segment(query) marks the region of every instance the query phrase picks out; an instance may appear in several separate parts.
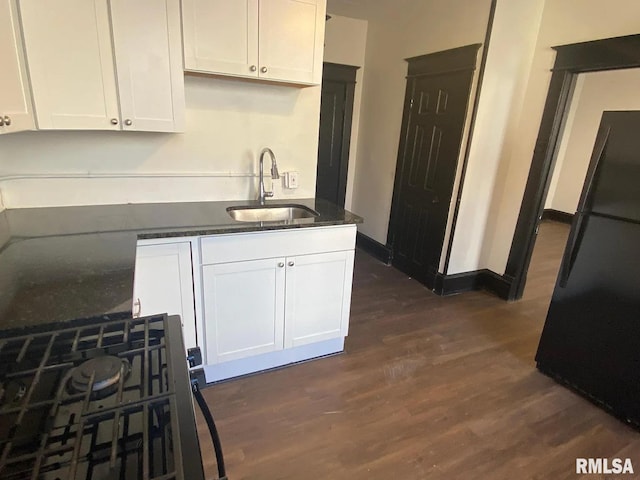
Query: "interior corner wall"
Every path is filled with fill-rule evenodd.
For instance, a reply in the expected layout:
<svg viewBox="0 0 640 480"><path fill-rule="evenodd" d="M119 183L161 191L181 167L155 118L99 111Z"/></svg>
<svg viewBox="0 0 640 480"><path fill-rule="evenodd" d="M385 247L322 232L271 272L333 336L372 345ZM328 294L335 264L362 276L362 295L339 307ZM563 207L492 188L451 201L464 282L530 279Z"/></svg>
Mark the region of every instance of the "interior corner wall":
<svg viewBox="0 0 640 480"><path fill-rule="evenodd" d="M404 59L411 57L476 43L484 42L491 1L487 0L405 0L400 8L391 4L388 11L376 11L380 4L363 7L363 17L368 19L366 54L362 101L352 204L353 211L366 219L360 231L385 245L392 199L406 82L407 64ZM373 12L368 18L364 10L370 8ZM354 3L348 6L353 12Z"/></svg>
<svg viewBox="0 0 640 480"><path fill-rule="evenodd" d="M546 0L531 69L527 82L521 86L524 96L521 114L515 128L507 130L504 143L511 145L511 150L505 153L501 161L500 169L505 173L499 178L489 214L491 225L483 241L483 252L477 267L490 269L499 274L504 273L525 188L551 75L555 54L551 47L586 41L640 33L640 3L636 0L610 0L605 4L600 0Z"/></svg>
<svg viewBox="0 0 640 480"><path fill-rule="evenodd" d="M327 12L331 18L327 21L325 31L325 38L324 61L332 63L361 67L356 71L356 83L354 91L353 111L349 155L349 160L345 201L345 208L352 211L353 191L356 167L363 84L365 65L367 31L368 21L341 16Z"/></svg>
<svg viewBox="0 0 640 480"><path fill-rule="evenodd" d="M524 87L528 79L542 13L543 0L498 0L496 6L475 123L470 147L466 174L464 180L458 217L455 228L447 275L482 269L486 243L492 241L492 221L491 214L496 192L500 190L504 171L500 168L504 157L511 151L513 139L511 134L521 115Z"/></svg>
<svg viewBox="0 0 640 480"><path fill-rule="evenodd" d="M0 186L6 208L99 204L251 199L257 196L258 155L262 148L268 146L276 153L280 172L299 171L299 188L294 190L284 189L281 182L274 183L275 198L315 197L320 101L320 86L300 87L203 76L185 76L186 113L185 133L117 132L95 131L40 131L16 133L0 136Z"/></svg>
<svg viewBox="0 0 640 480"><path fill-rule="evenodd" d="M587 73L578 75L582 87L581 92L574 94L571 111L575 102L575 118L570 129L566 130L563 136L558 158L553 176L556 180L556 186L549 204L552 209L572 214L576 211L589 164L603 111L640 110L640 68ZM562 150L562 144L566 144L566 149Z"/></svg>

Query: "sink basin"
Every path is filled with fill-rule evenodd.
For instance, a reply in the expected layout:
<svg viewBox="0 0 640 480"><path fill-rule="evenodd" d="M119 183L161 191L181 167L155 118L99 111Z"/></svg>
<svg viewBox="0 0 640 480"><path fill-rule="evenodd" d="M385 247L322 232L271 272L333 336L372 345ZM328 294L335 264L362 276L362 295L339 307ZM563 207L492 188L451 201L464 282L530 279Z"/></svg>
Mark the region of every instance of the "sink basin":
<svg viewBox="0 0 640 480"><path fill-rule="evenodd" d="M317 212L305 206L295 204L279 205L252 206L240 206L227 208L227 212L234 220L244 222L258 222L281 221L289 221L299 219L311 218L319 216Z"/></svg>

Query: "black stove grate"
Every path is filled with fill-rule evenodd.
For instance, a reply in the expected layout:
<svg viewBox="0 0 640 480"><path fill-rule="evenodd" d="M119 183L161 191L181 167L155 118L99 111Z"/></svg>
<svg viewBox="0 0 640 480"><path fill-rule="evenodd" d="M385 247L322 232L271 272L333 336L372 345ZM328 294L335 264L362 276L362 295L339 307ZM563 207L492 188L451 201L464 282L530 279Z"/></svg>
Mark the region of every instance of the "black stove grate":
<svg viewBox="0 0 640 480"><path fill-rule="evenodd" d="M176 399L165 333L166 314L145 318L116 320L0 339L0 478L15 479L179 479L183 478L181 468L182 458L179 438L175 442L171 433L179 434L176 416ZM73 391L68 381L75 369L86 360L110 354L123 360L123 367L118 380L107 393L93 392L94 376L89 379L86 392Z"/></svg>

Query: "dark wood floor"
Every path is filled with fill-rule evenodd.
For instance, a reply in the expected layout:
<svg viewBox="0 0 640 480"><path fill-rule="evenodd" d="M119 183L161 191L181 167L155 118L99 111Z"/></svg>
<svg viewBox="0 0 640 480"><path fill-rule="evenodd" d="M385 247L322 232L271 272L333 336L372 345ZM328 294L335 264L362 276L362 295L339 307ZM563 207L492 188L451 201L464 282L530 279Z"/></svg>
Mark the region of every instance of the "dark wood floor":
<svg viewBox="0 0 640 480"><path fill-rule="evenodd" d="M461 479L548 479L581 478L575 474L575 457L631 457L640 471L640 434L535 370L534 357L569 227L551 222L542 225L523 300L510 304L481 291L442 299L396 270L358 251L355 271L350 332L344 354L213 386L203 392L219 425L230 479ZM199 420L203 456L209 479L215 476L213 452L203 422Z"/></svg>

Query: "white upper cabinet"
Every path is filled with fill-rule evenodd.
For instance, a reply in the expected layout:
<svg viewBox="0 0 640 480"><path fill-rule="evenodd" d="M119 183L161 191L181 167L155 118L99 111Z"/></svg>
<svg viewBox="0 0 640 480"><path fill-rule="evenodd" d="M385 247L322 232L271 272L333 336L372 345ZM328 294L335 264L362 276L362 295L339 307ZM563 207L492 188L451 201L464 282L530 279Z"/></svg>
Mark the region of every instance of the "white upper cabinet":
<svg viewBox="0 0 640 480"><path fill-rule="evenodd" d="M2 72L0 76L0 134L33 129L34 124L30 93L26 71L21 32L15 0L0 0L0 65L2 65Z"/></svg>
<svg viewBox="0 0 640 480"><path fill-rule="evenodd" d="M125 130L178 131L182 129L184 110L184 98L181 63L179 0L126 2L119 0L60 0L51 3L41 0L21 0L20 5L27 57L38 126L41 129Z"/></svg>
<svg viewBox="0 0 640 480"><path fill-rule="evenodd" d="M111 38L108 6L106 0L58 0L52 3L41 0L21 0L20 5L28 61L38 125L39 129L104 129L119 130L119 114Z"/></svg>
<svg viewBox="0 0 640 480"><path fill-rule="evenodd" d="M261 0L259 10L259 46L260 76L265 79L321 84L325 17L326 7L325 1L307 0Z"/></svg>
<svg viewBox="0 0 640 480"><path fill-rule="evenodd" d="M321 84L326 0L183 0L183 27L186 70L302 84Z"/></svg>
<svg viewBox="0 0 640 480"><path fill-rule="evenodd" d="M189 70L209 72L222 72L233 75L258 77L258 0L183 0L184 54L185 69Z"/></svg>
<svg viewBox="0 0 640 480"><path fill-rule="evenodd" d="M170 132L184 130L184 83L182 65L182 48L180 22L180 8L177 0L111 0L112 25L121 116L124 130L136 130Z"/></svg>

